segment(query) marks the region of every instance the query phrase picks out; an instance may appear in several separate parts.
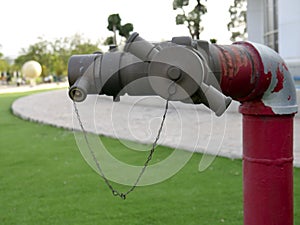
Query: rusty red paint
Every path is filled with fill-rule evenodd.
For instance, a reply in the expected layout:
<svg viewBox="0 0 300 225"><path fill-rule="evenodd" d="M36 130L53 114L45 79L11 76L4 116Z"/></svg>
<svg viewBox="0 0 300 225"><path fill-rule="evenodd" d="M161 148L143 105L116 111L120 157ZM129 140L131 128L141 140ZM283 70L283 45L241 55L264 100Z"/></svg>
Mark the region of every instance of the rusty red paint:
<svg viewBox="0 0 300 225"><path fill-rule="evenodd" d="M235 100L242 102L253 100L261 97L268 88L271 82L272 75L271 72L266 74L264 72L264 67L260 56L256 49L249 43L245 42L238 42L233 45L229 46L219 46L219 58L221 65L222 72L220 85L223 93L230 96Z"/></svg>
<svg viewBox="0 0 300 225"><path fill-rule="evenodd" d="M226 50L225 46L219 46L219 49L221 54L219 54L220 60L223 63L221 64L222 68L223 76L229 78L229 79L233 77L234 77L234 71L233 59L228 50Z"/></svg>
<svg viewBox="0 0 300 225"><path fill-rule="evenodd" d="M288 71L288 68L285 62L282 62L282 67L283 65L284 70Z"/></svg>
<svg viewBox="0 0 300 225"><path fill-rule="evenodd" d="M235 99L243 98L243 97L248 95L252 90L254 88L255 78L252 77L254 73L251 60L248 54L239 46L223 46L219 48L219 57L221 64L222 73L221 80L221 87L224 94L229 95ZM242 87L238 84L246 84L244 83L251 84L246 86Z"/></svg>
<svg viewBox="0 0 300 225"><path fill-rule="evenodd" d="M278 68L276 72L277 84L275 88L273 89L272 93L274 92L278 92L283 89L284 75L282 71L281 71L279 67Z"/></svg>
<svg viewBox="0 0 300 225"><path fill-rule="evenodd" d="M271 107L265 106L263 102L259 99L258 100L245 102L242 103L239 108L239 112L243 114L244 115L274 115L274 112L273 112Z"/></svg>

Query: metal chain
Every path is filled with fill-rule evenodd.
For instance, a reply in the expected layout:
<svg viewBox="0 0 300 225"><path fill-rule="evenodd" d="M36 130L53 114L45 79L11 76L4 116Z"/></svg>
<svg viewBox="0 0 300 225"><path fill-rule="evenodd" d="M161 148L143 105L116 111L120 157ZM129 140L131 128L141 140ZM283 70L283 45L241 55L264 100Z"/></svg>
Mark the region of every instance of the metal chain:
<svg viewBox="0 0 300 225"><path fill-rule="evenodd" d="M105 175L102 169L100 164L97 159L95 153L90 144L87 136L87 132L84 127L79 114L78 108L75 101L73 101L74 109L81 129L84 135L84 138L89 150L90 154L91 154L93 159L100 174L106 184L111 191L114 196L117 196L125 200L128 194L129 194L136 188L138 184L148 165L152 158L159 139L164 125L169 105L169 100L166 100L165 110L164 111L159 129L157 133L157 135L152 145L152 147L146 161L145 162L136 180L130 189L129 189L125 192L121 192L115 189Z"/></svg>

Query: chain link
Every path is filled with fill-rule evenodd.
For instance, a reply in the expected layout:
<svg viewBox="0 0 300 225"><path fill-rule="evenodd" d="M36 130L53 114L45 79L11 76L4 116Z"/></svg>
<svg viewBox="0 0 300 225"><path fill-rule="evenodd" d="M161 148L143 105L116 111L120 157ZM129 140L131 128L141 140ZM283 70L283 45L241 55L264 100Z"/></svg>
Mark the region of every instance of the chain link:
<svg viewBox="0 0 300 225"><path fill-rule="evenodd" d="M113 195L121 198L124 200L126 199L127 195L131 193L137 186L147 167L153 156L156 147L160 137L165 121L169 105L169 100L166 100L166 102L165 107L160 126L158 130L157 135L153 143L149 154L136 180L132 186L125 192L121 192L115 189L105 175L101 167L101 166L96 157L96 155L89 142L87 132L84 127L82 122L81 119L78 108L75 101L73 101L74 109L81 129L84 135L84 138L90 153L91 154L93 159L100 174L106 184L111 191Z"/></svg>

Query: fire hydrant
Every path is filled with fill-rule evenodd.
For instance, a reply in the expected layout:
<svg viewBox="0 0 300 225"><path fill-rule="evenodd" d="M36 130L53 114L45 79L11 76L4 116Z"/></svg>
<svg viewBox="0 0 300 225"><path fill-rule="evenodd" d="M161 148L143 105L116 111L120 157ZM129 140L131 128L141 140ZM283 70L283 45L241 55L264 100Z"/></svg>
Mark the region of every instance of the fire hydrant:
<svg viewBox="0 0 300 225"><path fill-rule="evenodd" d="M204 41L197 41L187 37L175 37L170 41L153 44L146 41L135 32L129 38L123 51L112 51L104 54L98 53L87 55L75 55L70 58L68 75L70 87L69 94L70 98L75 101L82 101L90 94L111 95L117 102L123 94L134 95L158 95L168 100L184 102L190 104L204 104L219 116L225 112L233 98L241 103L239 111L243 114L243 179L244 201L244 225L293 225L293 118L297 110L296 90L291 76L285 63L276 52L263 45L247 42L238 42L231 45L214 45Z"/></svg>

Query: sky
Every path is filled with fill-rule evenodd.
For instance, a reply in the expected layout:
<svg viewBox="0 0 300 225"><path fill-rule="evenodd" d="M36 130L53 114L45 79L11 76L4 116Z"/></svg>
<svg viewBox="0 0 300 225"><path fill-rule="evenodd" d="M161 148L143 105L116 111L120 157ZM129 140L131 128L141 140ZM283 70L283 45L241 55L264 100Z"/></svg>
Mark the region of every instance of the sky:
<svg viewBox="0 0 300 225"><path fill-rule="evenodd" d="M1 24L0 29L0 52L9 57L16 57L20 52L22 48L26 48L38 41L38 36L51 41L57 38L68 37L78 33L93 41L102 40L113 34L107 30L107 19L110 14L119 13L123 23L132 23L134 26L134 31L139 33L141 37L149 41L156 41L169 40L175 36L185 36L189 35L188 28L184 25L176 25L175 18L180 11L174 11L172 7L173 0L79 0L1 0L0 17ZM208 8L208 12L203 18L204 31L201 35L201 39L208 40L212 38L216 38L219 44L226 44L230 43L230 34L227 30L227 24L230 19L228 11L229 7L233 0L209 0L206 4ZM189 5L194 5L195 0L191 0Z"/></svg>

